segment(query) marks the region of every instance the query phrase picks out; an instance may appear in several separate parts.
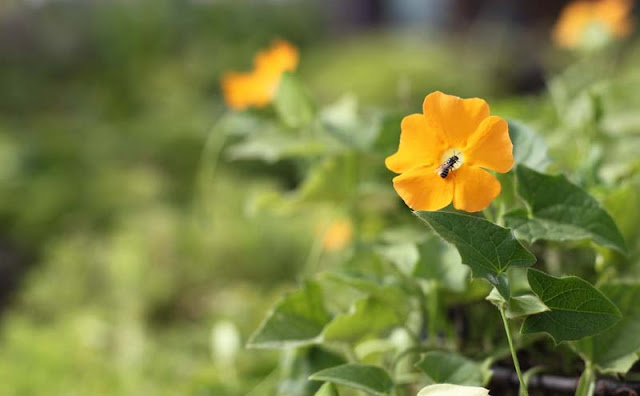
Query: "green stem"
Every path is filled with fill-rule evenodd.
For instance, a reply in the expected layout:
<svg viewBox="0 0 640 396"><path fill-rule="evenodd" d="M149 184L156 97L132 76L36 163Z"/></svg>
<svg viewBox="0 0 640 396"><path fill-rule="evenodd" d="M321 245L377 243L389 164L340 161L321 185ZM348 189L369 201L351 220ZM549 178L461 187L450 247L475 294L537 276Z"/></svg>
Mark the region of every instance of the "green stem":
<svg viewBox="0 0 640 396"><path fill-rule="evenodd" d="M593 396L595 391L595 373L592 366L591 362L587 361L586 364L585 370L581 375L575 395L578 396Z"/></svg>
<svg viewBox="0 0 640 396"><path fill-rule="evenodd" d="M521 392L523 396L529 396L521 371L519 363L513 343L509 326L507 320L504 307L499 307L500 312L507 337L508 342L514 365L518 379L519 379Z"/></svg>

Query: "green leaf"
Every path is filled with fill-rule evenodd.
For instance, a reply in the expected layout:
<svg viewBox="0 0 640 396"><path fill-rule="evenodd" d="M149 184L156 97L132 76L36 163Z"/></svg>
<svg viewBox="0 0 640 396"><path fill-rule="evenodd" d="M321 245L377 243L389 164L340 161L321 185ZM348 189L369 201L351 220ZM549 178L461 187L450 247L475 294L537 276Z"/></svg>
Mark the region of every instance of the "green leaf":
<svg viewBox="0 0 640 396"><path fill-rule="evenodd" d="M426 353L416 365L419 368L428 376L431 383L446 383L459 385L478 386L483 386L485 382L490 376L490 371L481 364L473 361L463 356L450 352L436 351L432 351Z"/></svg>
<svg viewBox="0 0 640 396"><path fill-rule="evenodd" d="M376 139L373 145L373 150L381 155L388 156L394 153L398 148L401 122L404 117L404 114L392 113L391 114L387 114L382 118L380 130Z"/></svg>
<svg viewBox="0 0 640 396"><path fill-rule="evenodd" d="M393 388L394 384L389 375L385 370L379 367L375 366L356 364L345 364L320 371L310 376L311 380L325 381L341 385L347 386L364 391L376 396L387 396Z"/></svg>
<svg viewBox="0 0 640 396"><path fill-rule="evenodd" d="M345 176L351 172L352 160L347 156L331 156L311 169L310 172L292 198L294 202L298 203L305 202L314 202L331 201L342 203L348 198L356 194L354 180Z"/></svg>
<svg viewBox="0 0 640 396"><path fill-rule="evenodd" d="M325 143L318 140L284 133L276 129L268 128L263 130L258 134L254 134L246 137L241 141L230 146L227 150L227 154L230 159L235 160L257 159L272 163L285 158L303 157L322 153L325 149Z"/></svg>
<svg viewBox="0 0 640 396"><path fill-rule="evenodd" d="M275 348L294 347L312 344L318 341L325 326L331 319L324 306L321 287L316 282L308 281L303 288L294 292L287 294L278 301L273 309L251 337L248 343L248 347L265 348Z"/></svg>
<svg viewBox="0 0 640 396"><path fill-rule="evenodd" d="M285 72L282 76L273 102L275 109L283 123L288 126L294 128L303 126L311 122L314 116L314 107L308 94L295 74L291 72Z"/></svg>
<svg viewBox="0 0 640 396"><path fill-rule="evenodd" d="M326 382L326 383L322 385L320 389L316 392L314 396L339 396L337 389L334 384L330 383L331 382Z"/></svg>
<svg viewBox="0 0 640 396"><path fill-rule="evenodd" d="M314 396L320 388L322 384L317 381L309 381L309 376L317 371L336 366L345 363L344 358L336 353L319 346L315 345L313 346L304 348L290 349L284 352L280 364L280 375L281 379L278 385L278 395Z"/></svg>
<svg viewBox="0 0 640 396"><path fill-rule="evenodd" d="M351 95L346 95L335 103L328 106L322 110L320 117L323 125L329 133L346 146L358 149L365 149L371 146L380 131L380 122L379 117L373 114L367 114L367 116L360 114L356 97Z"/></svg>
<svg viewBox="0 0 640 396"><path fill-rule="evenodd" d="M611 328L599 334L571 344L573 348L585 359L597 367L600 372L625 374L637 360L640 349L640 308L640 284L615 283L602 285L601 290L622 311L622 320Z"/></svg>
<svg viewBox="0 0 640 396"><path fill-rule="evenodd" d="M328 341L352 341L357 340L368 334L374 334L398 325L399 321L396 311L387 304L380 300L371 296L360 300L355 303L349 313L338 315L326 326L323 334L323 338Z"/></svg>
<svg viewBox="0 0 640 396"><path fill-rule="evenodd" d="M535 295L527 294L525 295L511 297L506 312L507 319L510 319L532 315L548 311L551 310Z"/></svg>
<svg viewBox="0 0 640 396"><path fill-rule="evenodd" d="M531 168L545 170L551 161L548 155L548 147L542 138L526 125L519 121L513 120L509 120L509 134L514 147L513 152L514 159L517 164L525 165Z"/></svg>
<svg viewBox="0 0 640 396"><path fill-rule="evenodd" d="M470 270L468 266L461 264L459 255L454 247L444 242L432 234L427 240L418 244L419 259L414 268L412 276L424 279L437 281L438 284L449 290L460 293L464 292L469 286L469 278Z"/></svg>
<svg viewBox="0 0 640 396"><path fill-rule="evenodd" d="M411 276L414 272L419 259L420 255L416 246L414 243L395 243L397 244L384 245L376 247L376 251L380 256L394 264L398 269L406 275Z"/></svg>
<svg viewBox="0 0 640 396"><path fill-rule="evenodd" d="M485 299L490 302L495 306L500 309L503 309L507 303L507 300L502 296L498 290L494 287L489 294Z"/></svg>
<svg viewBox="0 0 640 396"><path fill-rule="evenodd" d="M558 278L530 268L527 273L530 286L534 292L550 310L539 314L528 316L523 324L521 332L525 334L544 332L550 335L556 343L575 340L600 333L616 324L621 319L621 314L617 307L603 294L583 279L574 276Z"/></svg>
<svg viewBox="0 0 640 396"><path fill-rule="evenodd" d="M510 230L499 226L481 218L456 213L442 212L416 212L417 216L428 224L446 241L456 246L463 262L470 267L474 276L484 278L497 288L501 295L506 298L510 296L508 281L506 272L509 267L514 266L524 267L532 265L536 261L535 257L522 246L515 238Z"/></svg>
<svg viewBox="0 0 640 396"><path fill-rule="evenodd" d="M518 181L518 193L528 206L528 213L521 211L513 212L505 215L505 220L508 226L512 228L518 237L533 242L540 239L560 241L569 240L580 240L589 238L600 245L612 248L625 254L626 248L624 240L614 221L595 199L578 187L571 183L563 176L550 176L535 171L524 166L519 165L516 170Z"/></svg>

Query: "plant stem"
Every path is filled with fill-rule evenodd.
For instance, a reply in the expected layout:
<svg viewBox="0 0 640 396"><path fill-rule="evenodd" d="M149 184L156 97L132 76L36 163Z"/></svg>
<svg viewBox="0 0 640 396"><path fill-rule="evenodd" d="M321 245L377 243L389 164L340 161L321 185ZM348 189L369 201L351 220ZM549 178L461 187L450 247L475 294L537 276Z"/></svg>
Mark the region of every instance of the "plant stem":
<svg viewBox="0 0 640 396"><path fill-rule="evenodd" d="M522 375L519 363L513 343L510 330L505 313L504 307L499 307L500 312L507 337L508 342L514 365L518 379L520 383L521 394L524 396L529 396L528 393L527 388Z"/></svg>

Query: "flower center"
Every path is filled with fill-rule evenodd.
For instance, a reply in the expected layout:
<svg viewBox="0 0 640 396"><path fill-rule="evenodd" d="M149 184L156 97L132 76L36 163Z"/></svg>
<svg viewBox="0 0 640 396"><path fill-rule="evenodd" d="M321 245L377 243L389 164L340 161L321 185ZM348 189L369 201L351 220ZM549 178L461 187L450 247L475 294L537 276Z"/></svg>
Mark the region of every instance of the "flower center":
<svg viewBox="0 0 640 396"><path fill-rule="evenodd" d="M441 165L436 169L436 173L438 173L443 179L447 177L450 173L458 169L463 164L464 160L464 156L462 153L462 151L456 148L452 148L444 152L442 156L440 161Z"/></svg>

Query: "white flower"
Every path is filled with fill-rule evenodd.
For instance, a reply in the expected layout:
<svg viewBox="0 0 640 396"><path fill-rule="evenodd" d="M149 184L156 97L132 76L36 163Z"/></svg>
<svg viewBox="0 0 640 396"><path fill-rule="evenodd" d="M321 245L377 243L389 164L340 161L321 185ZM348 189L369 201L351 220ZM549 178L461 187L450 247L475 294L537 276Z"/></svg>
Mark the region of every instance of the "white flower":
<svg viewBox="0 0 640 396"><path fill-rule="evenodd" d="M448 384L434 384L426 387L419 391L418 396L489 396L489 390L481 387L464 386Z"/></svg>

